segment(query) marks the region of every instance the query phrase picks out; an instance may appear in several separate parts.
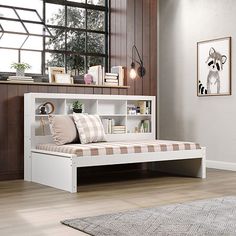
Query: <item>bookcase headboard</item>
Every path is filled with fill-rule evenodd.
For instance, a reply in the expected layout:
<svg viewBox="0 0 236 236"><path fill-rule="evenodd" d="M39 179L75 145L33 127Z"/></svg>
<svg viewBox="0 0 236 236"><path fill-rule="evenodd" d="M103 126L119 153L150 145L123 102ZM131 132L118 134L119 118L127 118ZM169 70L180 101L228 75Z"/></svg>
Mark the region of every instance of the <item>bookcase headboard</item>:
<svg viewBox="0 0 236 236"><path fill-rule="evenodd" d="M156 121L156 113L155 96L132 96L114 95L68 94L31 93L26 93L24 96L24 127L25 153L30 156L30 150L40 143L44 143L53 142L50 132L48 121L48 114L43 115L39 113L39 106L47 102L51 102L55 106L54 115L73 115L72 105L74 101L80 101L83 105L83 112L90 114L98 114L102 119L106 133L107 141L141 140L150 139L155 139L156 135L156 129L155 125Z"/></svg>

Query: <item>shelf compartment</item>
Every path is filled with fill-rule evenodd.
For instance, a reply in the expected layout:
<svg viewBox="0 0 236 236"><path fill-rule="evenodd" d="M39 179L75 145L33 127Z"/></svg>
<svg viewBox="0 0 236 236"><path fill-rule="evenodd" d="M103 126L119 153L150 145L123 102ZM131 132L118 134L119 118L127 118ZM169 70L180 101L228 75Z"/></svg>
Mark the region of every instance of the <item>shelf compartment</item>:
<svg viewBox="0 0 236 236"><path fill-rule="evenodd" d="M73 110L72 106L74 101L80 101L83 105L83 113L92 114L97 114L97 100L95 99L67 99L66 102L66 108L67 114L73 114Z"/></svg>
<svg viewBox="0 0 236 236"><path fill-rule="evenodd" d="M40 115L35 117L35 121L34 128L35 136L44 136L51 135L51 133L49 123L48 117L47 115L43 116L45 115Z"/></svg>
<svg viewBox="0 0 236 236"><path fill-rule="evenodd" d="M99 100L98 103L98 114L103 115L126 115L126 101L124 100Z"/></svg>
<svg viewBox="0 0 236 236"><path fill-rule="evenodd" d="M151 115L151 108L152 102L149 100L128 100L127 103L127 115L130 116L134 116L138 115L136 116L145 115ZM129 108L137 109L135 108L139 107L140 109L140 114L130 114L129 112Z"/></svg>
<svg viewBox="0 0 236 236"><path fill-rule="evenodd" d="M36 115L40 115L39 107L47 102L49 102L53 104L54 108L54 112L51 114L66 114L65 107L65 99L43 99L39 98L35 100L35 113Z"/></svg>
<svg viewBox="0 0 236 236"><path fill-rule="evenodd" d="M141 133L139 134L148 133L152 133L152 129L151 116L134 115L136 116L128 117L127 118L127 133ZM143 127L144 131L145 132L141 132L141 122L144 121L145 119L145 127Z"/></svg>

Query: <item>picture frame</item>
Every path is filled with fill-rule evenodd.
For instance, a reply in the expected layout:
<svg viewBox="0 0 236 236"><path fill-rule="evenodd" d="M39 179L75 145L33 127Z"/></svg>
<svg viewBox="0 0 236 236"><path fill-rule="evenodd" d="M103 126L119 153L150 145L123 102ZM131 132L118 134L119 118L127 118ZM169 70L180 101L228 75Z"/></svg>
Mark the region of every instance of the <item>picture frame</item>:
<svg viewBox="0 0 236 236"><path fill-rule="evenodd" d="M197 43L197 96L201 97L210 96L228 96L232 94L231 87L231 37L224 37L215 39L202 41Z"/></svg>
<svg viewBox="0 0 236 236"><path fill-rule="evenodd" d="M63 74L65 73L61 74L57 73L56 75L55 73L55 83L60 84L72 84L74 83L73 78L74 77L72 77L68 74Z"/></svg>
<svg viewBox="0 0 236 236"><path fill-rule="evenodd" d="M65 68L63 67L50 67L48 68L49 78L49 83L56 83L55 79L55 75L58 74L65 74Z"/></svg>

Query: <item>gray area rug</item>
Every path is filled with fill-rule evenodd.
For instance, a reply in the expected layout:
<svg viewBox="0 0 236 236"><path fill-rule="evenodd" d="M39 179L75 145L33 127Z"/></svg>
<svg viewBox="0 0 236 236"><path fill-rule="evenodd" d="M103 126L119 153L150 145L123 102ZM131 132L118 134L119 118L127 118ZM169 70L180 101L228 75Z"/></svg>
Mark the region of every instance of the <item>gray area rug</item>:
<svg viewBox="0 0 236 236"><path fill-rule="evenodd" d="M222 198L210 199L185 203L183 204L176 204L159 207L148 208L98 216L92 217L73 219L62 221L62 223L86 233L90 235L99 236L155 236L153 235L169 236L236 236L236 197L226 197Z"/></svg>

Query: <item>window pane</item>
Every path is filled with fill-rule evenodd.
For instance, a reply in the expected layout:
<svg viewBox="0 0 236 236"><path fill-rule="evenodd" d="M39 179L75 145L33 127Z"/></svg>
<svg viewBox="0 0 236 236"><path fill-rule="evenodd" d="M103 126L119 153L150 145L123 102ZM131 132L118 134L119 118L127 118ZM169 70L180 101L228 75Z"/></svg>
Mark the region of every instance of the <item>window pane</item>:
<svg viewBox="0 0 236 236"><path fill-rule="evenodd" d="M37 12L22 10L17 10L18 15L19 15L22 20L29 20L41 22L41 21L37 14L35 13Z"/></svg>
<svg viewBox="0 0 236 236"><path fill-rule="evenodd" d="M102 34L92 33L88 33L88 36L87 49L89 53L104 53L105 51L105 36Z"/></svg>
<svg viewBox="0 0 236 236"><path fill-rule="evenodd" d="M21 62L27 63L32 67L28 70L26 70L26 73L41 74L42 57L42 53L40 52L23 51L21 51Z"/></svg>
<svg viewBox="0 0 236 236"><path fill-rule="evenodd" d="M3 17L14 18L14 19L18 18L14 11L12 10L14 9L0 7L0 16Z"/></svg>
<svg viewBox="0 0 236 236"><path fill-rule="evenodd" d="M91 66L99 65L103 65L104 67L105 63L105 59L102 57L93 57L89 56L88 59L88 68Z"/></svg>
<svg viewBox="0 0 236 236"><path fill-rule="evenodd" d="M52 33L53 37L47 37L46 40L46 45L45 43L46 49L55 50L64 50L65 48L65 30L63 29L53 28L49 28L50 32Z"/></svg>
<svg viewBox="0 0 236 236"><path fill-rule="evenodd" d="M43 50L43 38L41 37L33 36L29 36L29 37L25 43L24 44L22 48L25 49L41 50Z"/></svg>
<svg viewBox="0 0 236 236"><path fill-rule="evenodd" d="M68 55L67 58L67 72L73 76L80 75L86 74L85 73L85 58L84 56L80 56L75 54L76 55Z"/></svg>
<svg viewBox="0 0 236 236"><path fill-rule="evenodd" d="M0 20L0 23L4 30L5 31L17 32L22 33L26 33L26 32L23 26L20 22L9 21L5 20Z"/></svg>
<svg viewBox="0 0 236 236"><path fill-rule="evenodd" d="M2 5L13 6L18 7L31 8L36 9L41 16L42 18L43 8L43 1L41 0L1 0L0 3ZM31 6L32 6L32 1L33 3L33 7L28 7ZM1 9L0 11L1 13ZM8 17L10 17L9 15Z"/></svg>
<svg viewBox="0 0 236 236"><path fill-rule="evenodd" d="M51 4L47 3L46 6L46 23L52 25L65 26L65 6L60 5L56 4Z"/></svg>
<svg viewBox="0 0 236 236"><path fill-rule="evenodd" d="M68 7L67 10L67 25L68 27L77 28L85 28L85 21L86 13L85 9L74 7Z"/></svg>
<svg viewBox="0 0 236 236"><path fill-rule="evenodd" d="M63 54L55 53L46 53L46 57L45 62L46 69L47 71L48 67L65 67L64 56Z"/></svg>
<svg viewBox="0 0 236 236"><path fill-rule="evenodd" d="M4 49L0 49L0 52L1 58L4 58L4 60L1 60L0 67L0 71L3 72L16 72L14 71L16 70L11 68L11 64L15 62L18 62L18 51L16 50L10 50Z"/></svg>
<svg viewBox="0 0 236 236"><path fill-rule="evenodd" d="M88 10L87 13L88 29L93 30L99 30L104 31L105 29L105 13L101 11L93 10Z"/></svg>
<svg viewBox="0 0 236 236"><path fill-rule="evenodd" d="M25 25L30 34L34 34L43 35L44 26L39 24L25 23Z"/></svg>
<svg viewBox="0 0 236 236"><path fill-rule="evenodd" d="M67 50L69 51L84 52L85 50L85 32L73 31L72 30L68 32L67 39Z"/></svg>
<svg viewBox="0 0 236 236"><path fill-rule="evenodd" d="M105 6L105 0L87 0L87 2L88 4L97 5Z"/></svg>
<svg viewBox="0 0 236 236"><path fill-rule="evenodd" d="M4 33L0 41L0 47L6 47L15 48L17 49L21 47L21 46L25 40L27 36L23 35L19 35L11 34Z"/></svg>

